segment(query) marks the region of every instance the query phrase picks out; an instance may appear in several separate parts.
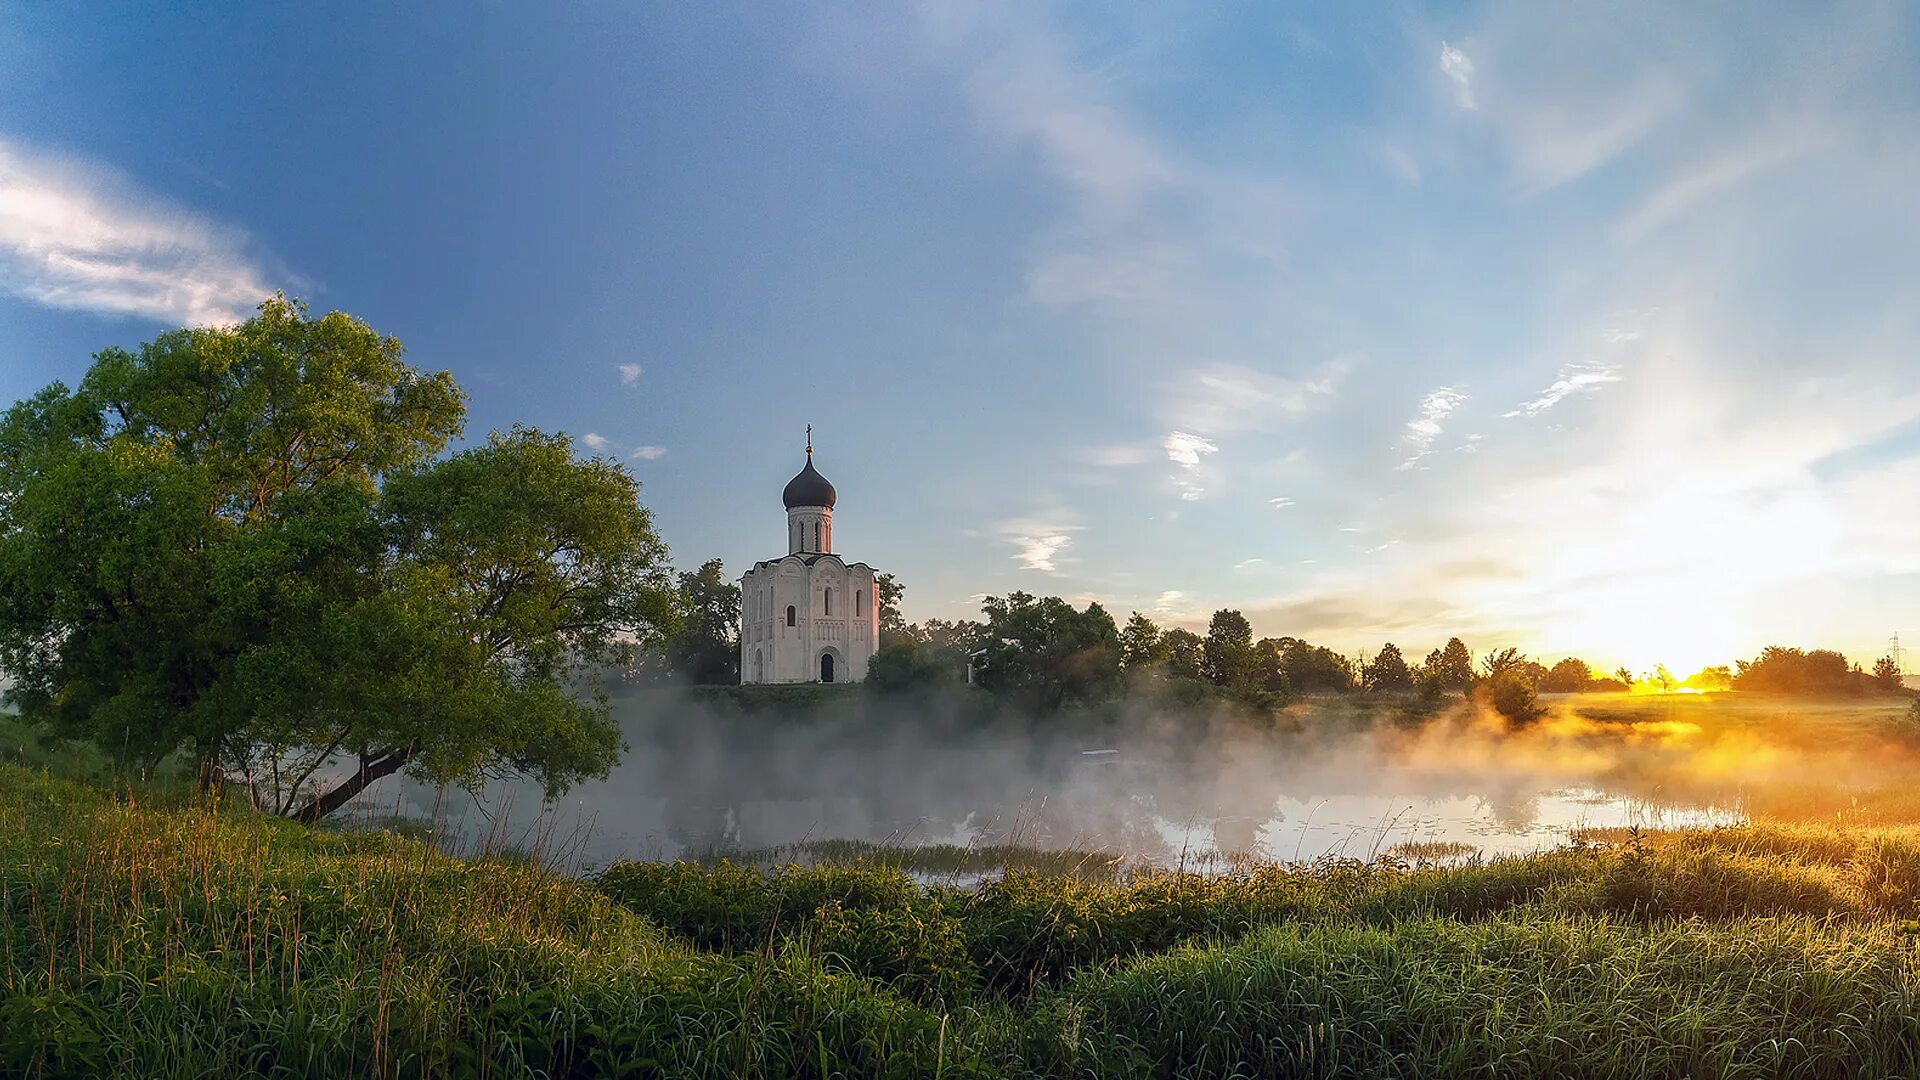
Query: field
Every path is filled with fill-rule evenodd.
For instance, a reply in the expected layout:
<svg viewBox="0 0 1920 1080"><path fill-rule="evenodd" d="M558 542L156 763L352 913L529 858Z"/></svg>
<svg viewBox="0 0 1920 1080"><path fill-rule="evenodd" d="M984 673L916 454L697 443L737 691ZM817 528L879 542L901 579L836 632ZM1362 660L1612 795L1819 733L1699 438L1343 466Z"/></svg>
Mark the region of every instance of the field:
<svg viewBox="0 0 1920 1080"><path fill-rule="evenodd" d="M1699 765L1683 777L1668 753L1621 759L1648 783L1720 784L1736 750L1755 754L1755 820L1711 831L1593 836L1540 856L1451 865L1441 852L1212 874L1086 872L1083 864L1013 868L973 888L921 884L887 853L849 844L812 869L628 862L576 881L514 857L458 860L396 833L317 831L204 800L176 784L64 778L45 745L1 752L0 794L0 1076L592 1076L1894 1076L1920 1073L1920 799L1906 796L1900 708L1884 704L1791 710L1777 702L1618 699L1557 702L1558 743L1636 745L1685 737ZM940 852L933 861L977 870L979 853Z"/></svg>

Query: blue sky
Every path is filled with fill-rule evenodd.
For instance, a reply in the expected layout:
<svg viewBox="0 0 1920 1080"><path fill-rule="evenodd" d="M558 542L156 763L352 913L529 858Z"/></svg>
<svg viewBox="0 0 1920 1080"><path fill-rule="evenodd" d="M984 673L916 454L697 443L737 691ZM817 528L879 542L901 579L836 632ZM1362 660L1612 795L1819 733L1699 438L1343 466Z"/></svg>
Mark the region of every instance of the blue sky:
<svg viewBox="0 0 1920 1080"><path fill-rule="evenodd" d="M81 374L92 351L184 323L230 319L275 288L360 315L473 392L470 437L519 421L587 436L632 466L679 562L719 555L735 570L782 547L778 490L799 464L803 425L815 424L820 467L839 486L838 546L907 582L909 617L968 615L982 593L1052 592L1195 626L1219 605L1243 608L1261 634L1299 634L1355 651L1389 640L1420 654L1449 635L1639 667L1724 662L1773 641L1832 644L1869 659L1902 627L1920 643L1920 234L1920 13L1904 4L1640 5L587 4L119 6L0 3L0 399Z"/></svg>

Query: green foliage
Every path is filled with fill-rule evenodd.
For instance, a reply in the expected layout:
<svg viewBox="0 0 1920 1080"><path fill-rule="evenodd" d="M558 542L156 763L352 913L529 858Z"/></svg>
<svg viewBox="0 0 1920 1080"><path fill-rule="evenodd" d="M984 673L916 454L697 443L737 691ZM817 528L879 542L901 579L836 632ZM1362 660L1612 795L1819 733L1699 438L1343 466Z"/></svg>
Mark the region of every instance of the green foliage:
<svg viewBox="0 0 1920 1080"><path fill-rule="evenodd" d="M1593 677L1590 667L1586 662L1576 658L1566 658L1553 665L1538 687L1541 691L1551 693L1575 693L1584 690Z"/></svg>
<svg viewBox="0 0 1920 1080"><path fill-rule="evenodd" d="M989 596L982 606L988 620L982 632L978 681L989 690L1036 712L1053 712L1069 702L1095 702L1105 699L1118 685L1120 652L1118 631L1111 616L1096 602L1079 611L1058 597L1036 598L1020 591L1003 598Z"/></svg>
<svg viewBox="0 0 1920 1080"><path fill-rule="evenodd" d="M1904 676L1899 664L1890 656L1884 656L1877 659L1872 670L1872 677L1878 688L1884 691L1896 692L1904 689Z"/></svg>
<svg viewBox="0 0 1920 1080"><path fill-rule="evenodd" d="M1365 689L1371 692L1403 692L1413 687L1413 676L1398 647L1388 642L1367 664L1362 672L1362 683Z"/></svg>
<svg viewBox="0 0 1920 1080"><path fill-rule="evenodd" d="M1290 688L1303 693L1347 692L1356 688L1359 680L1352 661L1329 648L1290 637L1277 638L1273 647L1278 651L1282 670Z"/></svg>
<svg viewBox="0 0 1920 1080"><path fill-rule="evenodd" d="M1754 661L1738 661L1732 683L1736 690L1759 691L1802 696L1847 695L1865 692L1875 687L1872 677L1853 669L1843 654L1834 651L1818 649L1804 652L1797 648L1768 646Z"/></svg>
<svg viewBox="0 0 1920 1080"><path fill-rule="evenodd" d="M1235 610L1223 609L1214 613L1210 620L1208 633L1203 644L1203 655L1207 677L1217 685L1230 689L1251 688L1257 677L1257 657L1254 650L1251 626L1241 613Z"/></svg>
<svg viewBox="0 0 1920 1080"><path fill-rule="evenodd" d="M676 603L679 627L666 642L666 662L671 671L697 685L725 685L739 682L741 597L739 585L725 578L723 564L718 558L705 561L697 570L682 572L677 576Z"/></svg>
<svg viewBox="0 0 1920 1080"><path fill-rule="evenodd" d="M1472 656L1466 645L1457 637L1451 637L1443 648L1428 658L1427 666L1439 674L1446 689L1458 692L1470 689L1476 681Z"/></svg>
<svg viewBox="0 0 1920 1080"><path fill-rule="evenodd" d="M1706 666L1683 680L1682 686L1702 691L1726 691L1732 688L1732 672L1730 667L1725 665Z"/></svg>
<svg viewBox="0 0 1920 1080"><path fill-rule="evenodd" d="M900 608L906 589L891 573L879 573L876 578L876 597L878 604L878 646L883 649L893 643L914 638L913 628L904 619Z"/></svg>
<svg viewBox="0 0 1920 1080"><path fill-rule="evenodd" d="M966 656L957 649L918 641L911 637L902 637L882 647L870 660L866 683L877 691L891 693L928 690L959 685L964 679Z"/></svg>
<svg viewBox="0 0 1920 1080"><path fill-rule="evenodd" d="M1148 617L1136 611L1132 613L1120 632L1119 644L1123 669L1131 673L1164 674L1166 666L1171 657L1171 649L1162 630Z"/></svg>
<svg viewBox="0 0 1920 1080"><path fill-rule="evenodd" d="M610 461L576 462L567 438L518 429L447 457L435 458L462 424L464 398L447 373L425 374L402 363L400 345L339 312L312 319L300 305L276 297L240 326L168 332L136 352L102 351L76 392L55 384L0 419L0 665L16 679L8 697L63 736L85 737L144 771L183 745L196 761L203 785L237 777L267 807L312 819L324 816L373 779L404 768L428 780L470 779L500 768L535 774L554 792L611 764L619 737L602 708L578 699L572 676L672 624L659 544L630 474ZM349 780L322 792L309 783L334 754L361 763Z"/></svg>
<svg viewBox="0 0 1920 1080"><path fill-rule="evenodd" d="M1539 704L1536 692L1524 669L1514 666L1490 675L1484 680L1478 689L1490 707L1513 723L1523 725L1533 723L1546 713L1546 708Z"/></svg>
<svg viewBox="0 0 1920 1080"><path fill-rule="evenodd" d="M1166 667L1167 673L1172 677L1197 681L1205 678L1204 641L1200 636L1183 628L1174 628L1165 633L1161 642L1167 654Z"/></svg>

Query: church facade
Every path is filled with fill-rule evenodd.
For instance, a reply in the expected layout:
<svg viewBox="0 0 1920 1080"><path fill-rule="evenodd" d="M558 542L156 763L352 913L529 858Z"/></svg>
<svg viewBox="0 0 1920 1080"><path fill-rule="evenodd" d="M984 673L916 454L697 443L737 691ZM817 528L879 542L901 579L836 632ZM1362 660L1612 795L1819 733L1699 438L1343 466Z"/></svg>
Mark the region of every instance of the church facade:
<svg viewBox="0 0 1920 1080"><path fill-rule="evenodd" d="M833 512L838 493L814 467L809 429L806 464L782 492L787 516L787 553L779 558L757 562L741 578L741 681L745 684L862 681L877 646L879 617L875 570L862 562L847 563L834 551Z"/></svg>

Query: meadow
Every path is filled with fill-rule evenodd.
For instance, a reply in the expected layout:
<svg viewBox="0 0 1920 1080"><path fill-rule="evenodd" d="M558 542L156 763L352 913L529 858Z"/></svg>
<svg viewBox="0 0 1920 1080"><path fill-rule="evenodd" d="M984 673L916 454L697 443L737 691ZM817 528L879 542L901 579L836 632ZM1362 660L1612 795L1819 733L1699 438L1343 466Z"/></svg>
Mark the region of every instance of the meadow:
<svg viewBox="0 0 1920 1080"><path fill-rule="evenodd" d="M1774 701L1615 698L1558 700L1539 731L1514 733L1513 754L1615 753L1624 778L1662 790L1721 791L1747 755L1748 821L1707 831L1597 833L1536 856L1482 860L1439 851L1186 873L980 851L892 852L856 844L822 845L812 866L623 862L581 878L554 873L516 851L459 859L397 832L315 830L200 796L175 779L128 784L90 762L71 776L58 748L0 729L0 1076L1352 1076L1901 1076L1920 1072L1920 799L1907 795L1908 735L1899 701L1803 707ZM932 884L908 865L974 873L1000 866L978 885Z"/></svg>

